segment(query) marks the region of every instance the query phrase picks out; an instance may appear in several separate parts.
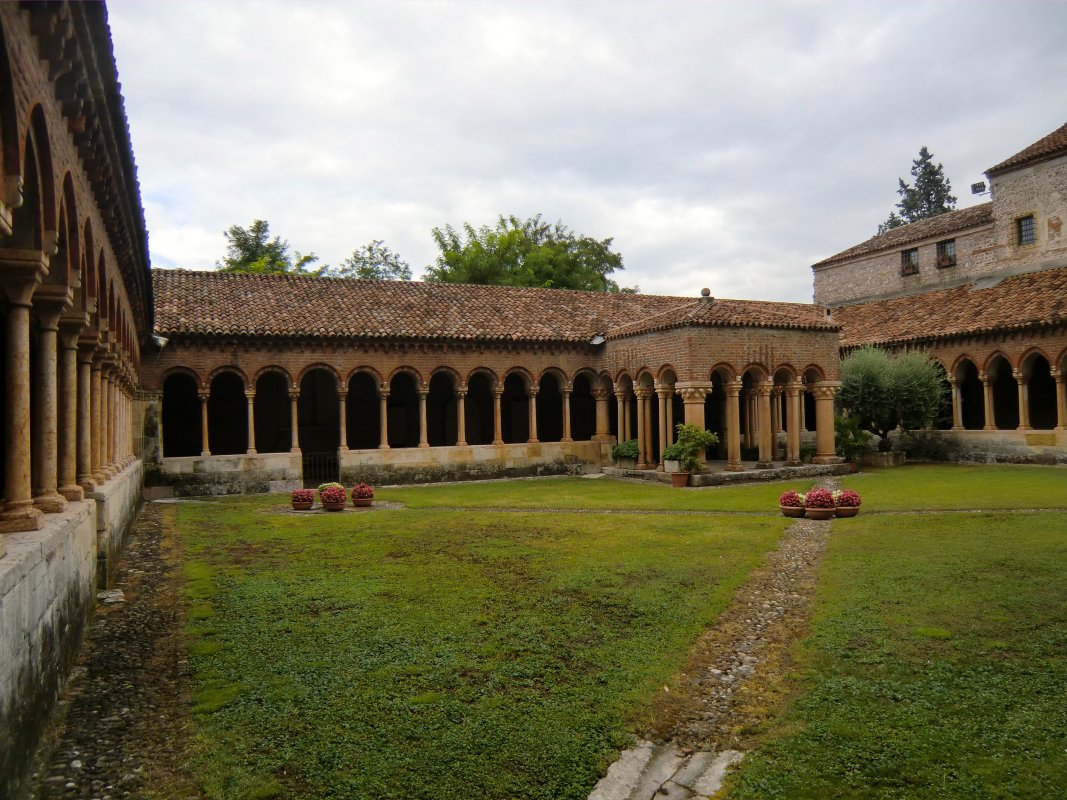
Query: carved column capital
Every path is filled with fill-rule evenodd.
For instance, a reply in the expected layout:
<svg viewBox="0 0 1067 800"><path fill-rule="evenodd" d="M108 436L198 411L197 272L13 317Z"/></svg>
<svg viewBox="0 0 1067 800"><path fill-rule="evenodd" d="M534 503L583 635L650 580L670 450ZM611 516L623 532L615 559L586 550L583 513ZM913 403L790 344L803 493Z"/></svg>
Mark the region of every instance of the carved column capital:
<svg viewBox="0 0 1067 800"><path fill-rule="evenodd" d="M841 388L840 382L820 382L813 385L812 392L817 400L833 400Z"/></svg>

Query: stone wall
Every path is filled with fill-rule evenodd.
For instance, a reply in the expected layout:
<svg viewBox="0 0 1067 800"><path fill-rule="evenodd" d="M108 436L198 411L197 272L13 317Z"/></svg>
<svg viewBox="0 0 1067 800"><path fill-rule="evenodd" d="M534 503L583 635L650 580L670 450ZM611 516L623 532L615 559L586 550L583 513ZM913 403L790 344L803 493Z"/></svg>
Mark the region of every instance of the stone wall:
<svg viewBox="0 0 1067 800"><path fill-rule="evenodd" d="M1067 464L1067 431L1015 431L1011 430L979 431L964 430L960 431L939 431L938 437L945 447L947 459L954 461L986 463L1055 464Z"/></svg>
<svg viewBox="0 0 1067 800"><path fill-rule="evenodd" d="M96 504L90 500L70 503L65 511L47 516L43 529L6 535L7 554L0 562L0 797L13 798L20 796L21 781L27 770L42 725L52 707L58 690L80 648L86 623L94 604L97 568Z"/></svg>
<svg viewBox="0 0 1067 800"><path fill-rule="evenodd" d="M299 486L302 478L302 454L289 452L234 455L204 456L166 458L149 466L146 476L146 485L153 487L170 487L176 496L219 495L266 493L277 487L282 488Z"/></svg>
<svg viewBox="0 0 1067 800"><path fill-rule="evenodd" d="M144 463L138 460L104 483L99 485L89 495L96 503L97 553L98 564L97 581L102 588L111 583L116 563L124 547L130 526L138 511L142 502L144 482Z"/></svg>
<svg viewBox="0 0 1067 800"><path fill-rule="evenodd" d="M1067 264L1067 237L1062 229L1067 217L1067 156L992 177L991 184L994 208L994 254L999 268L1012 272L1021 272L1058 267ZM1037 240L1033 245L1020 246L1015 243L1015 219L1032 213L1035 217Z"/></svg>

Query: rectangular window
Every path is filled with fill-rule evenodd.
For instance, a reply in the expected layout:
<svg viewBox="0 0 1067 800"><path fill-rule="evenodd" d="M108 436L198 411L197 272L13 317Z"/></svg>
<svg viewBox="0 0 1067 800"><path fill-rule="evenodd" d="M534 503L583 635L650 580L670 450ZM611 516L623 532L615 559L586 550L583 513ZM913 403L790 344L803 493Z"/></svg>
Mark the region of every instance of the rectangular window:
<svg viewBox="0 0 1067 800"><path fill-rule="evenodd" d="M1020 246L1027 245L1031 245L1036 243L1036 225L1034 215L1030 214L1016 219L1015 222L1016 245Z"/></svg>
<svg viewBox="0 0 1067 800"><path fill-rule="evenodd" d="M901 275L913 275L918 273L919 267L918 248L907 249L901 252Z"/></svg>
<svg viewBox="0 0 1067 800"><path fill-rule="evenodd" d="M955 240L951 239L936 243L936 264L938 268L946 268L956 266L956 255Z"/></svg>

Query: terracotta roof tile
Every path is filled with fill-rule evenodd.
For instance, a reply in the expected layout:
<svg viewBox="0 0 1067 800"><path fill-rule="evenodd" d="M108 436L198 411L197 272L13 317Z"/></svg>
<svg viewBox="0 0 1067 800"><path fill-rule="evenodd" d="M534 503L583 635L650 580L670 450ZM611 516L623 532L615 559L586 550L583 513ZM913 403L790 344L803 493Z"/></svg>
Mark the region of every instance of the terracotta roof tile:
<svg viewBox="0 0 1067 800"><path fill-rule="evenodd" d="M882 251L894 249L909 244L931 238L938 238L970 228L992 223L992 201L971 207L944 213L931 218L895 228L816 263L813 267L818 267L848 260Z"/></svg>
<svg viewBox="0 0 1067 800"><path fill-rule="evenodd" d="M813 305L727 300L704 301L681 297L492 286L356 280L285 275L240 275L206 272L155 269L153 275L155 298L155 332L164 336L346 337L363 338L587 342L596 334L615 336L685 324L834 329Z"/></svg>
<svg viewBox="0 0 1067 800"><path fill-rule="evenodd" d="M982 288L983 281L911 296L840 307L834 311L833 319L841 325L841 347L914 343L968 335L1067 324L1067 267L1007 277L989 288Z"/></svg>
<svg viewBox="0 0 1067 800"><path fill-rule="evenodd" d="M1067 123L1061 127L986 171L987 175L992 176L1038 162L1052 158L1067 152Z"/></svg>

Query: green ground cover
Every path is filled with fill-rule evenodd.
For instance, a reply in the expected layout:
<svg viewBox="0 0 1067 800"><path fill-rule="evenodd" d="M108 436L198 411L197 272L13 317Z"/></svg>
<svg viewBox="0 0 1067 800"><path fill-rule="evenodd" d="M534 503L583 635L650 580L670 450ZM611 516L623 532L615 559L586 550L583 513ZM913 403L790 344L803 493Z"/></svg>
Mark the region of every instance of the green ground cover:
<svg viewBox="0 0 1067 800"><path fill-rule="evenodd" d="M411 510L300 516L282 511L284 499L272 496L180 504L176 515L185 547L198 743L194 767L211 798L584 798L647 710L651 696L679 669L691 644L785 530L782 517L552 514ZM506 505L513 485L495 483L495 505ZM687 493L651 486L668 506ZM598 481L576 481L597 492Z"/></svg>
<svg viewBox="0 0 1067 800"><path fill-rule="evenodd" d="M810 479L783 483L753 484L738 486L709 487L697 490L673 490L665 484L607 478L548 478L539 479L418 486L380 490L378 496L383 499L402 501L410 508L488 508L503 507L529 509L663 511L718 511L774 513L779 495L788 487L804 492L815 483Z"/></svg>
<svg viewBox="0 0 1067 800"><path fill-rule="evenodd" d="M757 752L745 760L728 796L733 800L762 798L1049 798L1067 796L1067 602L1067 517L1061 513L1019 514L991 513L979 515L880 516L835 522L814 604L813 635L797 649L797 698L771 726ZM1001 492L984 493L986 503L1008 504L1017 491L1018 470L991 470L990 476L941 468L893 471L870 479L869 486L917 486L916 493L932 499L932 486L959 488L962 480L989 486L1003 480ZM1064 491L1064 471L1025 471L1041 486L1053 475ZM1048 505L1048 499L1027 495L1022 502Z"/></svg>
<svg viewBox="0 0 1067 800"><path fill-rule="evenodd" d="M1043 466L946 465L910 465L894 468L865 471L844 479L841 485L860 491L866 507L880 511L980 509L1034 509L1067 508L1067 468Z"/></svg>

